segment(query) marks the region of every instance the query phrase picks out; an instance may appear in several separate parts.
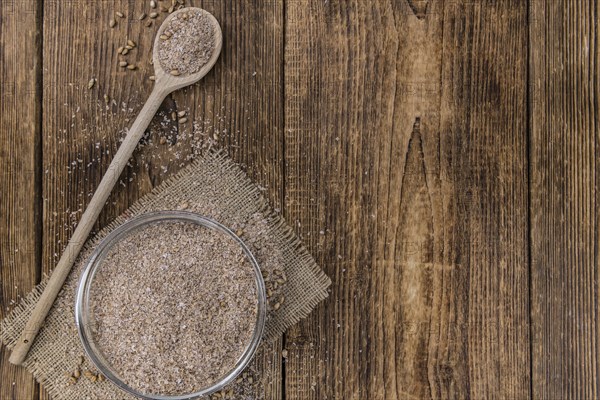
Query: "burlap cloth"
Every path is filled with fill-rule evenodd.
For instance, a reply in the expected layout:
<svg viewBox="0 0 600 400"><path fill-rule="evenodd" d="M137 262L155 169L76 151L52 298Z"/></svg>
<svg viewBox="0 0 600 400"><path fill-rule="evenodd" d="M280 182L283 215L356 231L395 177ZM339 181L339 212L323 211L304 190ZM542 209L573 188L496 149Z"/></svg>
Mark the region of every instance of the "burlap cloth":
<svg viewBox="0 0 600 400"><path fill-rule="evenodd" d="M74 320L74 302L76 287L81 271L96 245L112 230L132 217L151 211L184 209L210 217L235 230L244 230L242 237L249 246L260 264L271 265L278 264L287 276L287 282L279 289L286 298L277 311L271 309L266 323L264 341L268 341L278 337L289 327L308 315L317 304L328 296L327 289L331 281L318 266L297 237L281 217L271 210L265 198L240 168L221 152L210 152L195 161L175 176L141 199L111 224L87 242L45 323L29 353L24 365L46 389L55 400L108 399L132 399L108 381L98 382L81 378L74 384L69 384L69 372L77 368L84 351L80 343ZM33 290L0 324L0 339L9 349L13 347L44 287L45 280ZM80 369L95 369L86 359Z"/></svg>

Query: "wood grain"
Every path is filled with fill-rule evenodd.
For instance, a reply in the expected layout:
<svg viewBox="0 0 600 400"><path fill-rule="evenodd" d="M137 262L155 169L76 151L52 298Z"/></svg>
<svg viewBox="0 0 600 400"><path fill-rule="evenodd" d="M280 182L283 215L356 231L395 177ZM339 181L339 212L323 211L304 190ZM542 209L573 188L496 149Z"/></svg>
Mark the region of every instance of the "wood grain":
<svg viewBox="0 0 600 400"><path fill-rule="evenodd" d="M598 26L599 18L597 2L579 1L548 1L531 1L530 50L531 195L532 291L532 369L533 397L538 398L600 398L599 379L598 276L598 237L599 169L599 122L598 97L600 93L599 78Z"/></svg>
<svg viewBox="0 0 600 400"><path fill-rule="evenodd" d="M444 350L438 354L450 363L439 367L438 374L442 396L451 397L453 381L445 382L446 372L453 370L452 359L455 351L445 343L461 341L466 345L460 349L468 361L468 370L463 379L471 399L491 397L517 399L530 397L529 251L528 222L527 113L527 10L525 2L510 0L457 3L446 6L444 20L444 64L441 78L444 83L441 110L441 138L442 170L452 189L448 197L449 217L444 224L448 241L443 245L449 261L461 270L447 276L450 280L459 278L457 283L445 286L450 294L441 298L442 314L453 320L465 319L447 330L438 332ZM447 301L454 298L461 301Z"/></svg>
<svg viewBox="0 0 600 400"><path fill-rule="evenodd" d="M41 10L36 0L0 2L0 163L2 167L0 178L0 318L4 317L20 298L28 293L38 281L40 276L40 232L39 225L41 200L40 169L40 146L41 132L40 128L41 50L40 30L41 24ZM8 352L3 345L0 349L0 398L17 400L35 398L38 392L38 387L31 375L22 369L8 364Z"/></svg>
<svg viewBox="0 0 600 400"><path fill-rule="evenodd" d="M148 28L136 18L143 12L149 13L149 2L133 2L116 0L96 3L84 1L46 2L44 12L44 56L46 68L44 107L44 125L48 134L44 138L44 194L45 198L43 271L50 271L72 231L73 225L80 217L117 148L124 128L129 125L153 87L148 79L153 69L149 62L156 26ZM216 1L186 1L187 5L200 6L213 13L221 25L225 39L221 56L214 69L198 85L176 92L165 100L146 137L105 207L97 227L104 226L144 194L186 165L196 143L191 122L180 124L169 117L172 111L187 110L189 120L202 124L202 131L229 149L237 161L244 163L251 177L264 188L276 207L282 205L282 92L280 88L283 39L283 3L278 1L259 4L248 1L228 3ZM277 341L265 349L255 362L254 367L267 383L257 389L257 397L281 398L281 342ZM117 48L126 44L128 37L138 45L125 57L117 56ZM125 70L117 66L119 58L124 58L138 66L136 71ZM117 18L117 26L111 30L107 24L117 10L125 14L125 18ZM88 91L87 82L92 78L98 79L95 87ZM160 23L166 14L162 14L154 23ZM109 105L104 100L105 93L109 98Z"/></svg>
<svg viewBox="0 0 600 400"><path fill-rule="evenodd" d="M188 119L199 121L202 133L227 148L287 218L334 281L331 296L310 317L260 353L252 367L264 382L255 395L266 399L567 398L599 398L598 379L598 185L598 6L592 1L491 0L253 1L187 0L186 4L207 8L222 24L225 41L221 59L202 83L167 97L96 225L97 230L187 163L196 143L191 123L180 124L169 117L173 111L188 110ZM156 27L147 28L136 16L149 10L149 2L67 0L38 2L0 1L0 159L5 167L0 175L0 316L44 274L51 270L114 154L122 136L150 92L152 38ZM5 348L0 349L0 399L48 399L25 371L9 365ZM118 68L116 50L128 37L139 44L126 58L139 66L136 72ZM127 15L112 30L107 23L117 10ZM93 89L86 89L90 78L98 79ZM282 346L289 351L282 368ZM43 54L39 32L43 24Z"/></svg>
<svg viewBox="0 0 600 400"><path fill-rule="evenodd" d="M525 398L529 396L527 137L527 7L517 1L447 2L306 2L286 2L286 149L286 215L334 281L330 300L287 335L286 394L287 399L396 399L419 398Z"/></svg>

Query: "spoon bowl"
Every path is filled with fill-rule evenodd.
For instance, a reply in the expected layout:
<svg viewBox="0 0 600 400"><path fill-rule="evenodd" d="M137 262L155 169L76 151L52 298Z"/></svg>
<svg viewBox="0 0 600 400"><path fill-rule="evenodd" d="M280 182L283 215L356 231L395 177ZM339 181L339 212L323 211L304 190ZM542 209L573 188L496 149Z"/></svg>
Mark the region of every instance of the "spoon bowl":
<svg viewBox="0 0 600 400"><path fill-rule="evenodd" d="M153 49L153 63L155 70L156 85L160 85L170 89L172 91L194 84L204 77L212 68L215 64L220 54L222 46L222 31L220 25L214 16L210 13L203 9L195 7L186 7L171 13L162 23L155 37ZM204 14L207 18L214 31L214 38L213 51L211 56L206 63L200 70L192 74L176 76L171 75L169 71L165 71L159 59L159 50L161 45L161 41L160 37L164 34L173 19L180 17L183 13L198 12Z"/></svg>

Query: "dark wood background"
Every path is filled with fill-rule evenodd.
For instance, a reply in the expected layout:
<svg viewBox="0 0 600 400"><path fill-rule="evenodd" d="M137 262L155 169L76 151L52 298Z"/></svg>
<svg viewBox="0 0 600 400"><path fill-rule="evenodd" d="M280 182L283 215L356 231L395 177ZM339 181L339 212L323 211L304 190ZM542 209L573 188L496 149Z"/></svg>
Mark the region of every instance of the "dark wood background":
<svg viewBox="0 0 600 400"><path fill-rule="evenodd" d="M293 226L333 281L330 299L258 356L255 363L268 382L260 391L268 399L415 399L419 398L588 399L599 397L598 257L599 225L598 207L600 178L598 4L595 0L339 0L185 1L210 10L222 24L225 41L220 61L201 84L169 96L162 109L190 109L190 118L207 122L225 146ZM50 270L118 146L118 140L151 90L149 56L155 27L147 28L135 18L150 7L147 0L1 0L0 5L0 237L1 317ZM166 174L161 168L171 156L167 146L143 146L104 210L97 227L105 224L186 163L170 161ZM23 369L9 365L6 348L0 348L0 399L47 399L46 394ZM128 36L139 44L129 59L139 61L138 72L118 69L116 49ZM192 125L171 123L185 145ZM127 14L113 30L107 24L115 10ZM120 105L104 108L104 93ZM86 86L91 77L99 81L91 91ZM159 129L150 132L158 142Z"/></svg>

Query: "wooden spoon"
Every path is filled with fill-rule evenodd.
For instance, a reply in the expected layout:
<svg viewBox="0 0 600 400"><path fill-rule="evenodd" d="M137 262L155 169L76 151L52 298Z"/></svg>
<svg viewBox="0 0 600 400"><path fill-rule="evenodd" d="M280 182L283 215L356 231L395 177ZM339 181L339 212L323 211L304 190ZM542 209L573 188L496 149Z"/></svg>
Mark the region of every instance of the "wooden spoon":
<svg viewBox="0 0 600 400"><path fill-rule="evenodd" d="M13 364L21 364L24 360L67 277L77 257L111 192L149 124L165 97L173 91L195 83L205 76L214 65L220 53L222 44L222 33L218 21L208 12L199 8L188 7L177 11L169 15L162 24L156 36L153 51L153 63L155 67L155 83L152 93L129 130L77 226L75 231L63 253L13 350L9 361ZM163 70L158 55L161 41L160 37L172 19L183 13L198 11L205 13L214 30L214 36L215 44L213 53L207 63L197 72L193 74L176 76L172 75L170 71Z"/></svg>

